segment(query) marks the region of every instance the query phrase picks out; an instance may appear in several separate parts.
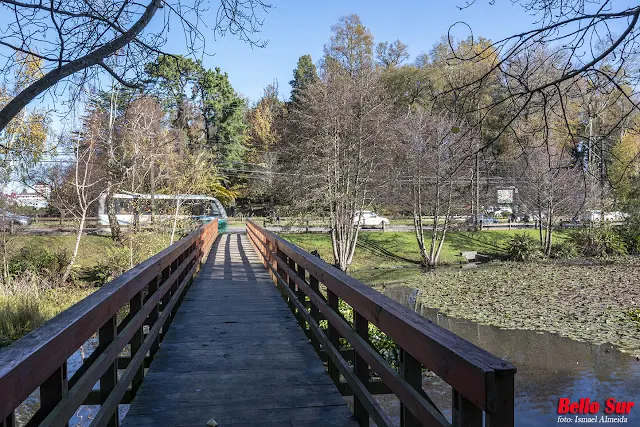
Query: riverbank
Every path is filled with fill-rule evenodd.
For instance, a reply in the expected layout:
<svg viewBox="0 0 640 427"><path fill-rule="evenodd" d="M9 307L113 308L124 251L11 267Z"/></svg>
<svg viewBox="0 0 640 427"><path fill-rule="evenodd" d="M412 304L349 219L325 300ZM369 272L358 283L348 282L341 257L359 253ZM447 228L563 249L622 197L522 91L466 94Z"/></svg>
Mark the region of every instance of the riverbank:
<svg viewBox="0 0 640 427"><path fill-rule="evenodd" d="M61 265L56 259L67 259L61 254L69 254L73 247L75 240L75 235L41 236L23 235L11 236L8 246L9 267L13 277L6 283L0 283L0 347L8 345L97 290L101 286L131 267L146 259L168 246L169 242L169 234L143 232L133 235L126 235L122 246L107 237L93 236L83 236L77 258L69 282L61 285L57 281L66 262Z"/></svg>
<svg viewBox="0 0 640 427"><path fill-rule="evenodd" d="M408 279L405 285L418 289L418 298L425 306L440 309L444 314L502 328L547 331L577 340L599 344L610 343L625 352L640 357L640 324L637 313L640 302L640 287L636 285L640 272L640 259L634 258L608 261L513 263L493 262L482 268L471 270L444 269Z"/></svg>

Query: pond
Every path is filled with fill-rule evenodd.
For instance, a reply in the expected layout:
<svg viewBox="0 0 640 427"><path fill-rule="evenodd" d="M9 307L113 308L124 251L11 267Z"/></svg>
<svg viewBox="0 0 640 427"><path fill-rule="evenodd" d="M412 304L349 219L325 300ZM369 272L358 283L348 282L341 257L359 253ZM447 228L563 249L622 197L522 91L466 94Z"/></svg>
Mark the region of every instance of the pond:
<svg viewBox="0 0 640 427"><path fill-rule="evenodd" d="M587 398L600 403L601 411L598 415L604 415L604 401L610 397L621 401L636 401L636 406L627 417L627 425L640 425L640 362L636 358L620 352L610 345L595 345L585 342L579 342L552 333L523 330L508 330L443 315L436 310L420 304L417 290L403 285L375 286L379 291L430 320L486 350L514 364L518 370L515 379L515 426L556 426L558 419L557 408L559 399L565 397L577 402L581 398ZM451 389L438 378L425 375L423 387L450 420ZM380 398L381 402L391 410L398 405Z"/></svg>

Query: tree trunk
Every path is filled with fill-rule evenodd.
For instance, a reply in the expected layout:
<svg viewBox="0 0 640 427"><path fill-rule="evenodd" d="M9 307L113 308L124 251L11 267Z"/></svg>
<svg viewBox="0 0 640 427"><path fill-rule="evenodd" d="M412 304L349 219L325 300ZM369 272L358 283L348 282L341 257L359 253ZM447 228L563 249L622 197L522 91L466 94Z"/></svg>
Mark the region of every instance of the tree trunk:
<svg viewBox="0 0 640 427"><path fill-rule="evenodd" d="M176 208L175 208L173 224L172 229L170 241L170 245L174 243L175 233L177 225L178 213L179 213L180 203L179 199L176 199Z"/></svg>
<svg viewBox="0 0 640 427"><path fill-rule="evenodd" d="M111 55L126 46L137 37L140 32L147 26L157 11L164 4L159 0L153 0L144 10L137 21L132 25L128 31L123 32L117 37L85 55L53 69L24 89L0 110L0 131L4 129L12 119L34 99L60 81L78 72L101 63L103 59Z"/></svg>
<svg viewBox="0 0 640 427"><path fill-rule="evenodd" d="M111 184L109 181L108 187L108 191L106 199L107 211L111 233L111 237L115 242L122 243L122 234L121 230L116 214L115 204L115 200L112 196L111 191Z"/></svg>
<svg viewBox="0 0 640 427"><path fill-rule="evenodd" d="M154 219L155 211L155 165L152 159L150 173L150 221L151 225L154 225L155 217Z"/></svg>
<svg viewBox="0 0 640 427"><path fill-rule="evenodd" d="M76 239L73 251L69 263L66 268L61 279L60 284L63 285L65 284L70 274L72 268L75 262L78 253L86 218L87 209L83 209L81 213Z"/></svg>

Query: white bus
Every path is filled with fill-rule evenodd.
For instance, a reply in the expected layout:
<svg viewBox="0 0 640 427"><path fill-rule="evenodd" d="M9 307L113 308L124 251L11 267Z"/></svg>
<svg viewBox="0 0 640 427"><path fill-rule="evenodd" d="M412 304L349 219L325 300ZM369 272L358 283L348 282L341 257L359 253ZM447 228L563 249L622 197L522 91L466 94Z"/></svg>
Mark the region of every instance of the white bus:
<svg viewBox="0 0 640 427"><path fill-rule="evenodd" d="M153 216L156 221L165 221L173 219L177 202L180 207L178 219L185 219L190 218L205 224L217 218L220 226L227 222L227 215L223 206L216 198L202 195L172 195L156 194L153 198ZM122 225L131 225L135 223L136 217L139 225L151 224L151 207L152 197L148 194L124 193L113 195L118 223ZM98 216L100 225L109 225L106 202L106 194L100 196Z"/></svg>

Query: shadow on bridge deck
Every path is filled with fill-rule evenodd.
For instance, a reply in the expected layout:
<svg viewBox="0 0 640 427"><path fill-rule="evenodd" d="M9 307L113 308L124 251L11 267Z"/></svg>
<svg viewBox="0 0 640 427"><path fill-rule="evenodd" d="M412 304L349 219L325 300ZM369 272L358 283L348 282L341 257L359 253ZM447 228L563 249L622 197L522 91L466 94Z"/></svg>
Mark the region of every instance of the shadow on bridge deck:
<svg viewBox="0 0 640 427"><path fill-rule="evenodd" d="M189 290L158 351L123 423L124 427L145 426L204 426L211 417L222 427L231 426L357 426L345 401L331 380L318 356L278 291L245 234L229 233L220 236L214 245L206 263Z"/></svg>

